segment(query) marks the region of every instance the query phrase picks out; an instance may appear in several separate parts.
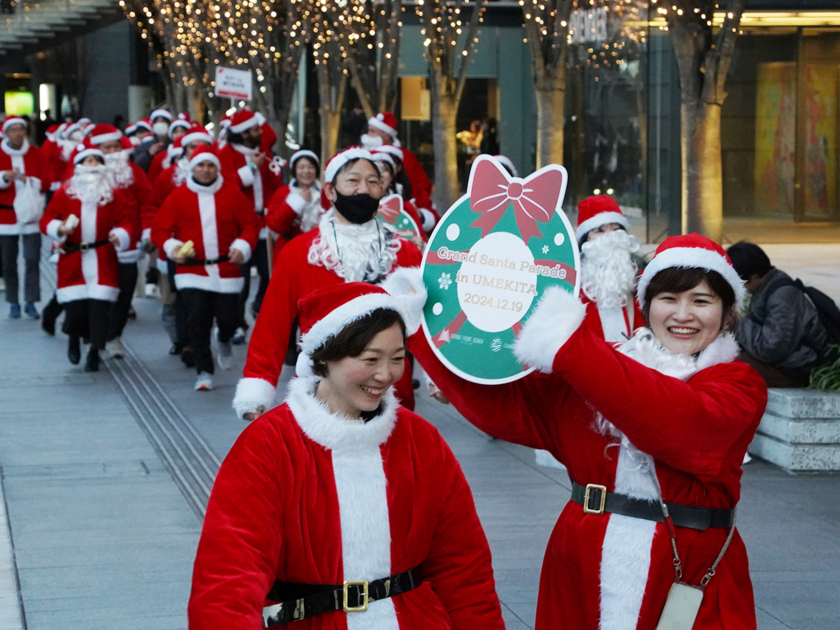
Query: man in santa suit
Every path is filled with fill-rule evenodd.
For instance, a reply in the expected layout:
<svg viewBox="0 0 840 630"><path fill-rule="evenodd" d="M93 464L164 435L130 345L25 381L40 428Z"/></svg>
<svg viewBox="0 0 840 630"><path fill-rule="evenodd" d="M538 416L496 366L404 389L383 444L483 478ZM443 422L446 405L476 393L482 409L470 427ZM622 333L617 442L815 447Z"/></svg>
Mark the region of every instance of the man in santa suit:
<svg viewBox="0 0 840 630"><path fill-rule="evenodd" d="M433 186L418 159L412 152L401 146L398 138L397 121L395 116L389 112L382 112L368 120L368 130L361 138L362 146L369 151L379 150L384 145L392 145L401 149L401 167L410 183L411 191L411 198L423 218L423 227L427 234L431 232L439 218L433 207L431 197Z"/></svg>
<svg viewBox="0 0 840 630"><path fill-rule="evenodd" d="M245 307L250 293L250 266L256 266L260 278L260 282L251 308L254 318L258 314L269 282L269 273L265 221L266 208L275 191L282 186L282 171L264 142L265 130L265 118L261 115L246 109L237 112L232 116L226 137L227 144L219 151L223 172L230 181L237 183L251 201L253 210L257 214L262 225L260 240L248 265L243 271L245 282L239 304L240 324L241 329L237 342L244 342L244 331L248 328L245 318Z"/></svg>
<svg viewBox="0 0 840 630"><path fill-rule="evenodd" d="M2 131L5 137L0 144L0 247L6 299L10 306L9 318L21 318L19 295L18 263L19 241L23 240L23 254L25 262L24 291L24 311L32 320L40 317L34 305L40 300L40 278L39 267L41 244L38 222L43 211L43 192L47 178L47 163L39 149L30 145L26 137L26 122L21 118L12 116L5 119L2 126Z"/></svg>
<svg viewBox="0 0 840 630"><path fill-rule="evenodd" d="M194 123L187 132L175 141L183 147L183 153L179 159L161 173L155 182L152 193L141 210L141 217L144 240L150 241L152 225L157 213L171 192L183 184L190 174L189 162L194 150L200 146L210 146L213 139L203 126ZM158 282L162 307L162 321L172 343L170 355L180 355L189 368L194 365L192 350L188 342L186 327L186 314L182 303L178 300L176 288L170 284L169 264L163 250L154 250L153 245L149 256L154 256L156 266L159 272Z"/></svg>
<svg viewBox="0 0 840 630"><path fill-rule="evenodd" d="M257 241L260 223L241 192L235 184L226 181L220 171L220 160L211 147L195 148L189 163L191 174L184 183L169 195L155 218L152 230L152 241L176 264L175 283L186 309L188 335L193 349L198 377L194 387L198 391L212 390L214 369L210 343L214 318L218 327L219 365L228 371L232 366L231 338L237 327L237 300L243 284L240 266L248 260Z"/></svg>
<svg viewBox="0 0 840 630"><path fill-rule="evenodd" d="M346 282L380 282L397 267L419 265L420 253L417 247L377 220L378 202L383 193L380 175L370 153L354 147L338 154L327 163L323 186L334 207L322 217L318 227L292 240L282 249L265 299L265 303L250 340L243 379L238 384L233 406L240 418L251 420L272 407L278 382L297 315L297 301L320 287ZM410 373L407 369L397 386L397 394L405 407L413 408L414 398Z"/></svg>
<svg viewBox="0 0 840 630"><path fill-rule="evenodd" d="M64 329L69 335L68 358L74 365L80 361L80 337L90 338L91 345L85 367L85 371L98 371L100 361L99 352L104 349L108 328L109 312L119 293L119 278L117 252L127 249L138 238L136 217L133 216L132 202L123 198L124 193L112 186L101 150L93 146L88 140L83 150L77 151L73 159L76 165L74 175L53 196L40 223L41 232L61 242L57 281L57 300L64 306L66 313Z"/></svg>

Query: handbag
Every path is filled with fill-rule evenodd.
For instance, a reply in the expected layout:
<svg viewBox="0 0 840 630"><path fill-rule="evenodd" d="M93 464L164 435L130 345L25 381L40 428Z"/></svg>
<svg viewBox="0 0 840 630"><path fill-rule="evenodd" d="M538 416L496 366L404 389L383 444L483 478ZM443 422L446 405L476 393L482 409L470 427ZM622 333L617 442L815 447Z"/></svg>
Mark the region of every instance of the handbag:
<svg viewBox="0 0 840 630"><path fill-rule="evenodd" d="M30 177L18 186L16 181L16 192L13 204L17 222L21 224L26 224L38 222L43 214L45 206L45 197L40 191L40 183L38 179Z"/></svg>

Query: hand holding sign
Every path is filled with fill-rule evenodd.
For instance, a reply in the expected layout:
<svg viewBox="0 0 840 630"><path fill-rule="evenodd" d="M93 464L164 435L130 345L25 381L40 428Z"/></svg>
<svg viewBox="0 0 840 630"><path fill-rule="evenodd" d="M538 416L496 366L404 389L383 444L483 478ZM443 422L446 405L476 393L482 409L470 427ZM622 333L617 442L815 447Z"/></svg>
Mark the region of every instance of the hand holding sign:
<svg viewBox="0 0 840 630"><path fill-rule="evenodd" d="M423 328L436 354L451 371L472 382L491 384L511 382L531 371L521 365L511 351L512 344L542 292L550 286L557 285L576 295L579 290L579 255L573 229L561 208L568 176L562 166L550 165L523 179L510 177L501 165L491 156L481 156L473 163L467 193L450 208L433 233L424 256L422 271L429 297L425 305Z"/></svg>

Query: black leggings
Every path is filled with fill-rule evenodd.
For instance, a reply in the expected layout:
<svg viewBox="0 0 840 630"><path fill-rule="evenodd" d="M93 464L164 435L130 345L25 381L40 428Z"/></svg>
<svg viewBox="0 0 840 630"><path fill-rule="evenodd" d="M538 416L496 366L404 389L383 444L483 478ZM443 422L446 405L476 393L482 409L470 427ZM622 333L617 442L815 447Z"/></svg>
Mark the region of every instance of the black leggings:
<svg viewBox="0 0 840 630"><path fill-rule="evenodd" d="M211 334L214 317L219 329L219 342L228 343L238 327L237 314L238 293L220 293L194 289L180 289L179 296L183 301L187 318L187 329L190 345L194 353L195 366L198 373L215 373L211 349Z"/></svg>
<svg viewBox="0 0 840 630"><path fill-rule="evenodd" d="M137 263L119 263L118 267L119 275L119 294L116 302L112 303L109 320L109 328L106 340L110 341L121 336L127 321L130 308L138 277L138 268Z"/></svg>
<svg viewBox="0 0 840 630"><path fill-rule="evenodd" d="M252 256L248 262L240 266L245 282L239 298L238 312L239 320L239 326L247 329L245 317L245 310L250 291L250 270L252 266L256 266L260 280L257 292L254 299L253 308L255 312L259 311L269 283L269 272L268 265L267 244L266 239L260 239L254 249Z"/></svg>
<svg viewBox="0 0 840 630"><path fill-rule="evenodd" d="M68 335L86 338L90 340L91 346L99 350L104 350L108 329L109 315L112 305L109 301L90 299L84 300L75 300L64 304L65 314L63 330Z"/></svg>

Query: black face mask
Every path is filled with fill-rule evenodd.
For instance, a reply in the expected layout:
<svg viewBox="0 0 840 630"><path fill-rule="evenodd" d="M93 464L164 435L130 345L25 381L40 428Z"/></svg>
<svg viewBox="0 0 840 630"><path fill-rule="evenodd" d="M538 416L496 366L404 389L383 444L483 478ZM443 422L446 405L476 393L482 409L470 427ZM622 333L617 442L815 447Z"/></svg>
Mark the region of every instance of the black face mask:
<svg viewBox="0 0 840 630"><path fill-rule="evenodd" d="M375 217L379 206L379 201L368 194L344 195L335 190L336 198L334 205L337 211L346 219L351 223L360 225L368 222Z"/></svg>

